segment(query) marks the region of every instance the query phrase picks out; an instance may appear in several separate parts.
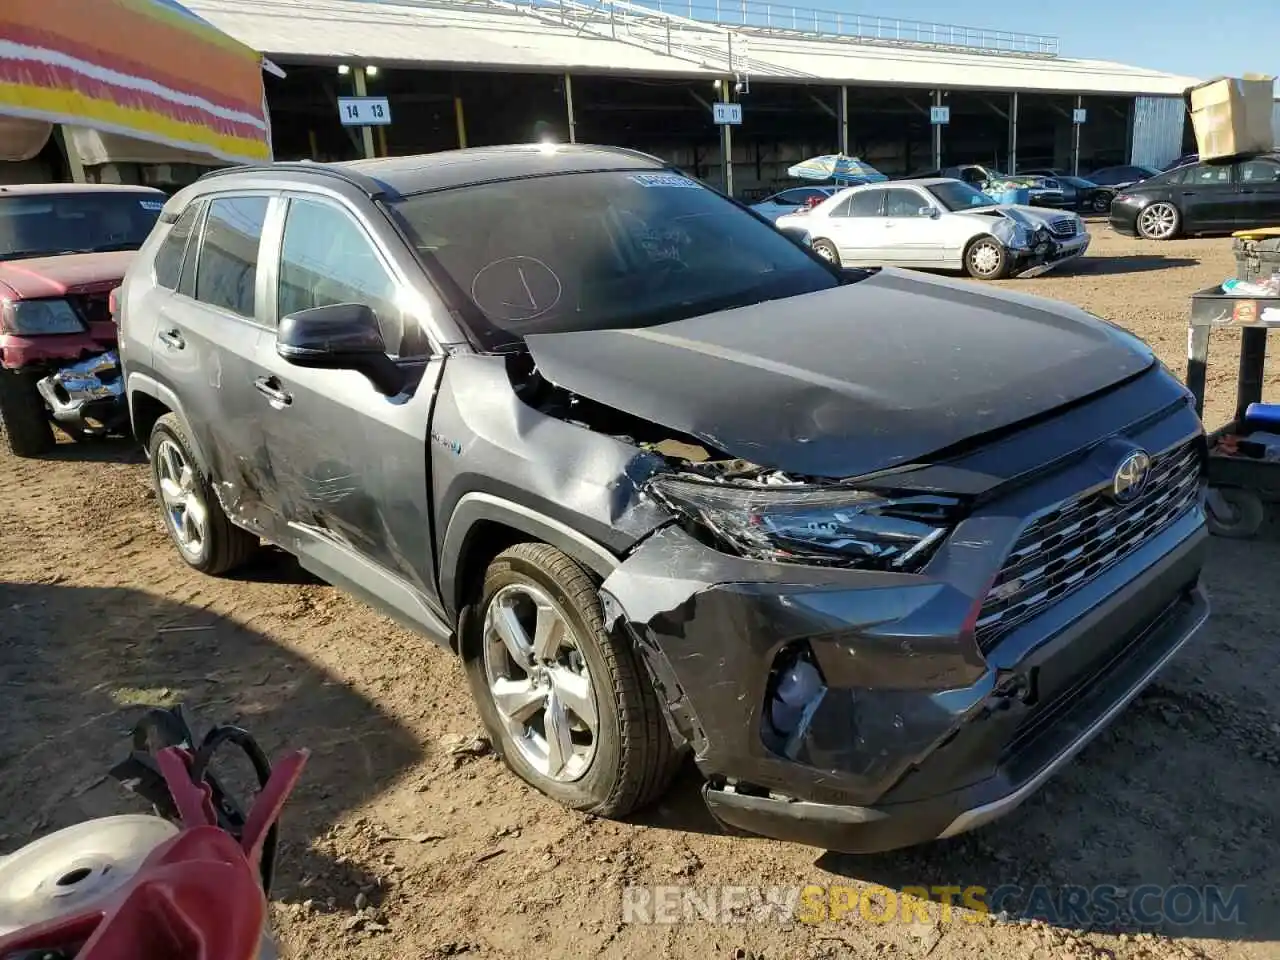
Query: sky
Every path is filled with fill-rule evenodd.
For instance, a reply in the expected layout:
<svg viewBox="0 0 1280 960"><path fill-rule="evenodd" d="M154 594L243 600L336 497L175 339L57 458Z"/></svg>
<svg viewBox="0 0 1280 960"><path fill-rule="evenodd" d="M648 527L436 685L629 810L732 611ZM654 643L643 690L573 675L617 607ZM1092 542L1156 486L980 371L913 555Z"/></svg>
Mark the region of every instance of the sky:
<svg viewBox="0 0 1280 960"><path fill-rule="evenodd" d="M1256 73L1280 76L1280 0L1119 0L1066 0L1045 4L958 4L953 0L899 0L877 4L862 0L836 0L839 7L858 13L1057 36L1061 56L1109 60L1207 79L1221 75ZM805 6L832 8L828 3L811 0Z"/></svg>

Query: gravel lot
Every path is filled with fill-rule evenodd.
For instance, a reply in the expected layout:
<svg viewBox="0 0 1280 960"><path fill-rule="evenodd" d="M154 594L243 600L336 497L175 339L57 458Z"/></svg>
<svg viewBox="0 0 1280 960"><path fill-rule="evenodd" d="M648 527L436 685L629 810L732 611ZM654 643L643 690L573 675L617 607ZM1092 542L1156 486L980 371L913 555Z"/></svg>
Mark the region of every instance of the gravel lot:
<svg viewBox="0 0 1280 960"><path fill-rule="evenodd" d="M271 752L308 745L313 758L288 810L275 916L289 953L299 957L748 957L775 960L832 957L1280 957L1280 845L1275 797L1280 793L1280 634L1275 605L1280 559L1274 536L1247 543L1214 541L1208 579L1215 607L1210 626L1146 694L1044 791L1006 819L969 836L891 855L857 858L768 841L721 836L700 807L694 773L682 778L664 803L633 824L595 821L564 811L509 777L495 760L466 746L479 727L457 666L442 652L304 573L285 557L269 555L235 580L212 580L187 571L164 538L141 457L123 443L62 447L49 460L0 462L0 854L82 818L140 808L102 775L126 747L123 735L142 704L186 701L204 721L237 720L250 728ZM1095 928L958 914L946 923L938 903L913 923L871 923L855 911L840 922L727 924L698 919L673 925L622 924L619 906L623 884L709 885L882 884L894 890L909 886L1216 884L1247 887L1243 924L1146 929L1123 917ZM1232 274L1229 240L1190 240L1161 245L1121 239L1096 225L1092 254L1068 270L1011 285L1077 303L1147 338L1174 371L1184 370L1188 296ZM1234 390L1234 344L1223 334L1213 352L1207 420L1213 425L1228 416Z"/></svg>

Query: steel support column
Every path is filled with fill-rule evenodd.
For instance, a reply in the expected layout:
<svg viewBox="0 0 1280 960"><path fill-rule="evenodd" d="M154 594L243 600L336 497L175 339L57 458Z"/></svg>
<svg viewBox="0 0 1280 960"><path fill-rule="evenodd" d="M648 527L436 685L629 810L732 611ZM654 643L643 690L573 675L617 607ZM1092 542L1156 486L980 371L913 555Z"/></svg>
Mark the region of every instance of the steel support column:
<svg viewBox="0 0 1280 960"><path fill-rule="evenodd" d="M840 89L839 110L839 148L842 155L849 155L849 133L848 110L848 91L846 85L841 85Z"/></svg>
<svg viewBox="0 0 1280 960"><path fill-rule="evenodd" d="M933 124L931 119L932 147L932 167L938 169L942 167L942 124ZM934 90L932 106L939 107L943 106L943 90Z"/></svg>
<svg viewBox="0 0 1280 960"><path fill-rule="evenodd" d="M576 143L576 123L573 97L572 80L570 75L566 73L564 77L564 90L567 113L569 141L571 143Z"/></svg>
<svg viewBox="0 0 1280 960"><path fill-rule="evenodd" d="M1073 114L1072 119L1073 129L1072 176L1079 176L1080 143L1081 139L1081 125L1077 120L1078 114ZM1075 102L1075 108L1077 111L1083 109L1082 96L1077 95Z"/></svg>
<svg viewBox="0 0 1280 960"><path fill-rule="evenodd" d="M723 170L723 181L725 195L733 196L732 144L731 124L721 124L721 139ZM720 100L727 103L731 101L732 81L723 78L719 81L720 93Z"/></svg>
<svg viewBox="0 0 1280 960"><path fill-rule="evenodd" d="M1019 108L1019 95L1016 91L1010 94L1008 164L1009 173L1017 173L1017 131Z"/></svg>
<svg viewBox="0 0 1280 960"><path fill-rule="evenodd" d="M351 69L353 78L355 95L359 97L364 97L368 96L364 67L359 65L353 65ZM360 129L364 155L367 159L376 157L372 127L363 124Z"/></svg>

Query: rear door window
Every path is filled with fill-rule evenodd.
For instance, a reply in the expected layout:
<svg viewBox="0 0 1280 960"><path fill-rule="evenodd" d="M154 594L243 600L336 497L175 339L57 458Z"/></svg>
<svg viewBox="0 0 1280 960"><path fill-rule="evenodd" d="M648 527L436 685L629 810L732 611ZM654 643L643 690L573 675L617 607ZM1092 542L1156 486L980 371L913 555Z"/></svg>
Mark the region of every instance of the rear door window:
<svg viewBox="0 0 1280 960"><path fill-rule="evenodd" d="M195 296L197 300L250 319L256 315L256 281L262 232L270 199L264 195L243 197L220 197L211 201L205 223L195 281Z"/></svg>
<svg viewBox="0 0 1280 960"><path fill-rule="evenodd" d="M857 218L877 217L882 215L882 203L886 190L865 190L853 194L849 199L844 215Z"/></svg>

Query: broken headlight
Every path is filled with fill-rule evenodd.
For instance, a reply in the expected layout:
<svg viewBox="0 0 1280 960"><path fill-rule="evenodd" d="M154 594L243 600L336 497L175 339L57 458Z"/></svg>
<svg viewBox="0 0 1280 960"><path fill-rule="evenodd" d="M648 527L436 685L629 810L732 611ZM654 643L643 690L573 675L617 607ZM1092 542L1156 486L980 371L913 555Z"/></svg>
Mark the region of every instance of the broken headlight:
<svg viewBox="0 0 1280 960"><path fill-rule="evenodd" d="M13 301L7 304L0 313L0 327L6 333L24 336L80 333L85 329L80 317L68 301L61 299L34 299Z"/></svg>
<svg viewBox="0 0 1280 960"><path fill-rule="evenodd" d="M920 568L952 526L952 512L959 503L945 498L926 496L891 497L864 491L807 487L796 489L718 485L663 476L651 482L651 489L662 502L744 556L757 559L902 571Z"/></svg>

